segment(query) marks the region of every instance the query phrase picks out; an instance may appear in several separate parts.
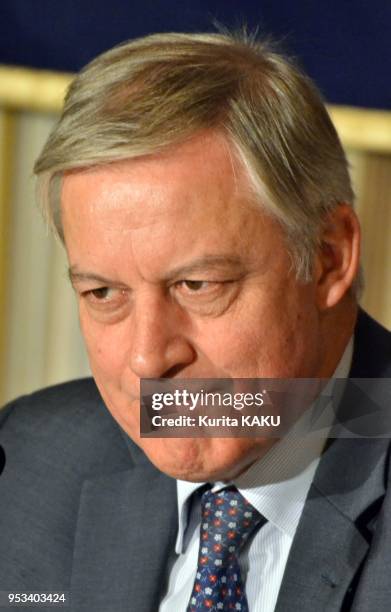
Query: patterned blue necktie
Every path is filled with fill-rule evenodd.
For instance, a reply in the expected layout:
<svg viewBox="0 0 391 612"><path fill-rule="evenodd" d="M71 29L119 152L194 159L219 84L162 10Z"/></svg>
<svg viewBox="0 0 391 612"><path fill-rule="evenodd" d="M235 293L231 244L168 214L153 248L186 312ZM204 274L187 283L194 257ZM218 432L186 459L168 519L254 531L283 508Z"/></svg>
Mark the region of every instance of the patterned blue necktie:
<svg viewBox="0 0 391 612"><path fill-rule="evenodd" d="M209 489L201 497L201 509L202 515L201 522L199 555L196 577L187 612L206 611L216 611L229 612L233 611L248 612L248 605L241 576L238 558L240 550L250 535L260 524L264 524L266 520L238 491L235 487L230 487L213 494Z"/></svg>

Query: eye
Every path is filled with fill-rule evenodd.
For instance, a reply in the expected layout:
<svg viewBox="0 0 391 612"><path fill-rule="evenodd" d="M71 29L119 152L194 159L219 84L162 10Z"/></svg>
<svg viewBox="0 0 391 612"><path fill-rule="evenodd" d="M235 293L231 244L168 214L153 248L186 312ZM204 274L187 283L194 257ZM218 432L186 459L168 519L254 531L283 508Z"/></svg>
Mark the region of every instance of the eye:
<svg viewBox="0 0 391 612"><path fill-rule="evenodd" d="M100 307L116 307L123 303L126 296L126 292L124 289L105 286L101 286L103 287L98 287L84 291L81 295L91 306Z"/></svg>
<svg viewBox="0 0 391 612"><path fill-rule="evenodd" d="M176 301L184 308L188 310L204 316L218 316L226 310L234 300L239 288L239 283L232 280L213 280L185 279L176 282L172 287Z"/></svg>
<svg viewBox="0 0 391 612"><path fill-rule="evenodd" d="M129 293L125 288L105 286L100 286L83 291L79 295L83 304L90 316L99 322L109 323L119 321L125 316L128 311L129 301Z"/></svg>
<svg viewBox="0 0 391 612"><path fill-rule="evenodd" d="M197 302L209 300L214 300L222 296L227 290L231 282L223 281L202 280L196 279L184 279L175 283L174 287L177 294L183 299L192 299L197 301Z"/></svg>
<svg viewBox="0 0 391 612"><path fill-rule="evenodd" d="M215 297L222 292L226 283L222 282L193 279L185 279L175 283L175 291L184 298L189 298L193 297L199 299L206 299Z"/></svg>
<svg viewBox="0 0 391 612"><path fill-rule="evenodd" d="M106 301L111 298L114 290L108 287L98 287L100 288L93 289L85 292L83 295L87 297L91 297L98 301Z"/></svg>
<svg viewBox="0 0 391 612"><path fill-rule="evenodd" d="M181 284L187 289L191 292L198 292L204 289L205 290L211 287L211 285L215 285L218 283L212 283L208 281L196 280L183 280L185 281L180 281L179 285L180 284Z"/></svg>

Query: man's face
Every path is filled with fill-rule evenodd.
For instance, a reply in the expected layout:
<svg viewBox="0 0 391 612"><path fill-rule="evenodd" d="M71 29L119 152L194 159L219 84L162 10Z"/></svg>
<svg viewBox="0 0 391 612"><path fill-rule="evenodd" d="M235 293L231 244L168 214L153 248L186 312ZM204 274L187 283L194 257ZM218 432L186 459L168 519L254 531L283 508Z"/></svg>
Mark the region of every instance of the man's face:
<svg viewBox="0 0 391 612"><path fill-rule="evenodd" d="M159 469L175 477L192 480L213 480L229 478L242 471L270 446L271 440L249 438L161 439L139 438L139 382L142 377L214 378L301 377L319 376L322 368L319 323L314 283L303 284L296 280L282 230L276 222L252 204L246 177L222 136L203 134L168 153L116 163L104 167L70 173L63 179L62 214L66 245L73 283L79 298L80 319L94 377L109 410L121 426L142 448Z"/></svg>

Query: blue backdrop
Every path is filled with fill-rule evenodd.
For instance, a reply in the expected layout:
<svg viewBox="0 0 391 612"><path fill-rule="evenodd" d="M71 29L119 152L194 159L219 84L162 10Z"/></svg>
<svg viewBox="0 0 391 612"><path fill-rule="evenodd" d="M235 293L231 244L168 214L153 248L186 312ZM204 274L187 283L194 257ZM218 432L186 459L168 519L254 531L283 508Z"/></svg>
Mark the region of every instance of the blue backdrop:
<svg viewBox="0 0 391 612"><path fill-rule="evenodd" d="M391 0L143 0L139 2L131 0L0 0L0 62L61 70L75 71L101 51L127 39L152 32L175 30L189 31L213 29L215 19L227 26L236 26L246 22L251 29L259 25L261 31L270 32L282 41L285 50L296 55L321 89L329 102L390 109L391 105Z"/></svg>

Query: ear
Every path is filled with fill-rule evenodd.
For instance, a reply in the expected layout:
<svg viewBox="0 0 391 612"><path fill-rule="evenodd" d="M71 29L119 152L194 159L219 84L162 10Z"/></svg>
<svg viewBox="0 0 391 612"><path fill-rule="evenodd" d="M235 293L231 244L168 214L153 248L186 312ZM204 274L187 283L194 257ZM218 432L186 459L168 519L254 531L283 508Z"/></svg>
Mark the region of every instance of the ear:
<svg viewBox="0 0 391 612"><path fill-rule="evenodd" d="M326 223L322 232L320 245L317 253L314 272L315 272L317 303L320 310L328 309L338 304L354 282L359 269L361 236L360 225L356 214L352 207L344 203L338 205L329 215Z"/></svg>

